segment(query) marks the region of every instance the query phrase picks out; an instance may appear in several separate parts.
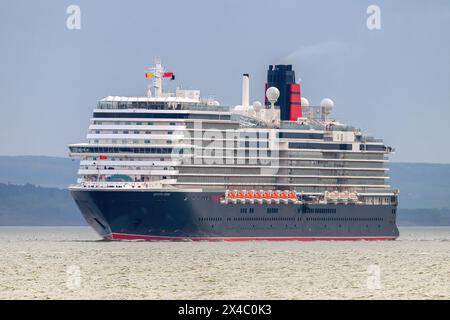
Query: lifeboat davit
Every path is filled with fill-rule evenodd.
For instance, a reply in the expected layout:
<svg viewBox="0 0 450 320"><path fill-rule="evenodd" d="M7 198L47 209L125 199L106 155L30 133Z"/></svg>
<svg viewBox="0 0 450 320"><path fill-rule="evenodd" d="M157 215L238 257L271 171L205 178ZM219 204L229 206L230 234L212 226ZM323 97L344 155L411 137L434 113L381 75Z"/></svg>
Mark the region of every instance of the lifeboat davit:
<svg viewBox="0 0 450 320"><path fill-rule="evenodd" d="M263 201L263 192L255 192L254 196L258 203L262 203Z"/></svg>
<svg viewBox="0 0 450 320"><path fill-rule="evenodd" d="M263 197L266 202L270 203L271 201L271 193L269 192L264 192Z"/></svg>
<svg viewBox="0 0 450 320"><path fill-rule="evenodd" d="M288 200L289 200L295 203L298 201L297 196L298 195L294 192L290 192L287 194Z"/></svg>
<svg viewBox="0 0 450 320"><path fill-rule="evenodd" d="M276 191L271 193L271 197L275 203L279 203L280 201L280 196L278 192Z"/></svg>
<svg viewBox="0 0 450 320"><path fill-rule="evenodd" d="M254 195L253 191L250 191L245 194L246 201L248 201L250 203L254 203Z"/></svg>
<svg viewBox="0 0 450 320"><path fill-rule="evenodd" d="M246 199L245 198L245 192L241 191L238 191L237 194L238 201L242 203L245 203Z"/></svg>
<svg viewBox="0 0 450 320"><path fill-rule="evenodd" d="M284 191L279 194L280 200L284 203L288 203L288 196L287 192Z"/></svg>
<svg viewBox="0 0 450 320"><path fill-rule="evenodd" d="M228 192L227 195L226 200L227 198L226 202L228 202L228 198L232 203L236 203L237 201L237 194L234 192Z"/></svg>

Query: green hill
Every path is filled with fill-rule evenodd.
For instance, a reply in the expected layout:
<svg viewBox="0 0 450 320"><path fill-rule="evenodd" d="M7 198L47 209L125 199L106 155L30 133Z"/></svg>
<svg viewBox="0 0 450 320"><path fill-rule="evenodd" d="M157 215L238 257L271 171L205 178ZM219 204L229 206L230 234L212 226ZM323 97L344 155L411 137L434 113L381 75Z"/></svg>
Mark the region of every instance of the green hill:
<svg viewBox="0 0 450 320"><path fill-rule="evenodd" d="M390 163L390 185L396 188L400 189L399 202L399 207L404 208L433 208L450 207L450 164L411 163Z"/></svg>
<svg viewBox="0 0 450 320"><path fill-rule="evenodd" d="M79 162L68 158L40 156L0 156L0 182L4 183L21 184L30 183L36 185L48 187L65 188L76 180L77 171L79 166Z"/></svg>
<svg viewBox="0 0 450 320"><path fill-rule="evenodd" d="M53 188L38 187L30 184L22 185L13 185L0 183L0 226L7 226L19 225L24 226L35 226L42 225L49 226L72 225L85 225L84 220L70 195L68 190Z"/></svg>

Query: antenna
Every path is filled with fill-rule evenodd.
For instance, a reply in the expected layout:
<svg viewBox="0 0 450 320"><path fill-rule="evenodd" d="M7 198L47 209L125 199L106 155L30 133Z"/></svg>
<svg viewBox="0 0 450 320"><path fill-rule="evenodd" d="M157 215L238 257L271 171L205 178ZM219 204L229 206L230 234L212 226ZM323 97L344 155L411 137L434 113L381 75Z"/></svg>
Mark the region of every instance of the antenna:
<svg viewBox="0 0 450 320"><path fill-rule="evenodd" d="M271 114L272 122L276 121L275 120L275 109L274 105L275 103L278 99L280 95L280 91L275 87L269 87L266 91L266 96L271 105Z"/></svg>
<svg viewBox="0 0 450 320"><path fill-rule="evenodd" d="M153 68L154 72L153 79L153 86L155 91L155 95L157 98L161 96L162 94L162 78L163 70L162 66L161 61L159 58L155 58L155 67Z"/></svg>
<svg viewBox="0 0 450 320"><path fill-rule="evenodd" d="M269 87L266 91L266 96L268 100L271 104L271 108L273 111L274 107L274 104L278 99L280 95L280 94L279 90L275 87Z"/></svg>
<svg viewBox="0 0 450 320"><path fill-rule="evenodd" d="M272 110L276 108L275 107L274 105L277 101L280 96L280 90L279 90L275 87L271 87L266 90L266 96L270 103L270 107Z"/></svg>
<svg viewBox="0 0 450 320"><path fill-rule="evenodd" d="M322 117L324 121L328 120L330 114L334 106L334 101L328 98L326 98L322 100L320 104L322 111Z"/></svg>
<svg viewBox="0 0 450 320"><path fill-rule="evenodd" d="M301 97L301 105L303 116L304 117L308 118L312 118L311 113L310 104L308 99L304 97Z"/></svg>
<svg viewBox="0 0 450 320"><path fill-rule="evenodd" d="M262 107L262 105L260 101L256 101L254 102L253 103L253 108L256 113L259 113L261 111Z"/></svg>
<svg viewBox="0 0 450 320"><path fill-rule="evenodd" d="M161 97L163 96L162 83L163 78L170 78L170 80L175 80L175 76L173 72L165 72L164 67L163 69L161 61L158 57L154 59L156 65L148 70L152 71L145 74L146 78L152 78L153 82L154 94L156 98ZM146 96L151 97L151 95L150 88Z"/></svg>
<svg viewBox="0 0 450 320"><path fill-rule="evenodd" d="M261 112L262 106L261 102L257 101L255 101L252 106L253 110L254 111L257 118L260 118L261 116Z"/></svg>

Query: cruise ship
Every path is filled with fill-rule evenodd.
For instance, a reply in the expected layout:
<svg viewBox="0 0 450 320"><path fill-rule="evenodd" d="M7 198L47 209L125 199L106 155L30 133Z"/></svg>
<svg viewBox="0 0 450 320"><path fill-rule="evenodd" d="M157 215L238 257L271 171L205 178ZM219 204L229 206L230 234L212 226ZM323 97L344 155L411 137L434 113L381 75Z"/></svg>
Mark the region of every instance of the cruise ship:
<svg viewBox="0 0 450 320"><path fill-rule="evenodd" d="M334 102L327 97L314 106L303 96L292 65L272 65L268 67L263 100L250 103L249 74L242 75L242 100L239 105L231 106L223 105L213 98L203 98L198 90L187 90L179 87L173 92L164 92L163 84L175 79L174 73L165 70L160 61L155 61L155 66L144 75L149 81L148 91L142 96L109 96L98 101L90 121L86 142L69 145L70 156L81 159L77 183L69 187L72 196L88 224L103 238L109 240L191 241L304 240L395 240L399 234L396 222L398 191L389 185L388 155L395 151L380 140L366 134L357 128L332 119Z"/></svg>

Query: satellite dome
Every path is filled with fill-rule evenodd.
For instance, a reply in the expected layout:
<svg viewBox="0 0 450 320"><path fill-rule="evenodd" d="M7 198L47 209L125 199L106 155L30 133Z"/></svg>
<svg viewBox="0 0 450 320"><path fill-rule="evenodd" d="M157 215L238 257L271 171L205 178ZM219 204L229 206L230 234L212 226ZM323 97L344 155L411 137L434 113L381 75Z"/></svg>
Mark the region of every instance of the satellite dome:
<svg viewBox="0 0 450 320"><path fill-rule="evenodd" d="M261 102L257 101L256 101L254 102L253 103L253 108L255 112L260 112L262 108L262 106Z"/></svg>
<svg viewBox="0 0 450 320"><path fill-rule="evenodd" d="M327 120L331 112L334 105L334 103L331 99L327 98L326 98L321 101L320 105L322 109L322 115L324 120Z"/></svg>
<svg viewBox="0 0 450 320"><path fill-rule="evenodd" d="M234 107L234 111L243 111L244 109L245 108L241 105L238 105Z"/></svg>
<svg viewBox="0 0 450 320"><path fill-rule="evenodd" d="M320 105L322 108L331 109L334 107L334 103L331 99L327 98L326 98L321 101Z"/></svg>
<svg viewBox="0 0 450 320"><path fill-rule="evenodd" d="M309 107L310 104L309 103L308 99L304 98L306 97L301 97L301 106L304 107Z"/></svg>
<svg viewBox="0 0 450 320"><path fill-rule="evenodd" d="M275 103L278 99L280 95L280 94L279 90L275 87L269 87L266 91L266 96L267 98L270 103Z"/></svg>

